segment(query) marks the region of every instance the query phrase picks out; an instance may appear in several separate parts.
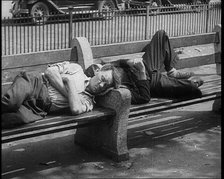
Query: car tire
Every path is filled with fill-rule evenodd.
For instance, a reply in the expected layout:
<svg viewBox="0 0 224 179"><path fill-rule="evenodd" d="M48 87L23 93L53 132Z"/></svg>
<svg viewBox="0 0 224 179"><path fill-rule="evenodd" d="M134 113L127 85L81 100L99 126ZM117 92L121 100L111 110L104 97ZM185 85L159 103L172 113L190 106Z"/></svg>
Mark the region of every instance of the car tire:
<svg viewBox="0 0 224 179"><path fill-rule="evenodd" d="M114 11L116 8L114 3L113 0L102 0L104 1L100 1L98 5L99 15L99 17L105 19L109 19L113 18L114 14Z"/></svg>
<svg viewBox="0 0 224 179"><path fill-rule="evenodd" d="M150 13L155 14L156 14L160 12L160 8L158 8L156 7L160 7L162 5L160 0L152 0L150 6L151 8L157 8L150 11L152 12Z"/></svg>
<svg viewBox="0 0 224 179"><path fill-rule="evenodd" d="M193 5L192 8L194 12L200 12L201 11L201 7L202 1L200 0L193 0L192 5Z"/></svg>
<svg viewBox="0 0 224 179"><path fill-rule="evenodd" d="M45 3L41 2L38 2L36 3L31 7L30 14L32 18L32 21L36 24L42 24L46 23L47 19L48 21L49 15L49 9L47 5Z"/></svg>

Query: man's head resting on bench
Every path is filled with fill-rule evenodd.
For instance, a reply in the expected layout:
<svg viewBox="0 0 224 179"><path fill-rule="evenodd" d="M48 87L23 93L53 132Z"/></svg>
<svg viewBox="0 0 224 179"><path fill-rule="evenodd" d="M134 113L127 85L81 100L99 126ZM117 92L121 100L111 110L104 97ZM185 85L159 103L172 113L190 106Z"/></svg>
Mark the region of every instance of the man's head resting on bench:
<svg viewBox="0 0 224 179"><path fill-rule="evenodd" d="M86 69L84 73L85 73L86 76L91 78L88 85L86 90L89 91L91 91L92 94L97 95L103 95L110 91L112 89L118 89L121 83L120 74L115 66L109 63L104 65L98 64L93 64Z"/></svg>

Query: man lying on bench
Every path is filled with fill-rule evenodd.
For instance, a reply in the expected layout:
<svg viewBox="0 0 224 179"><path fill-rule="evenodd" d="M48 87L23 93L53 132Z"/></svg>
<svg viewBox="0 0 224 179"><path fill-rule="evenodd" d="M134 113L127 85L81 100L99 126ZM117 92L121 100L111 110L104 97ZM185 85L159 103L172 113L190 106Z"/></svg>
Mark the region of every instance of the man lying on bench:
<svg viewBox="0 0 224 179"><path fill-rule="evenodd" d="M94 75L90 78L85 75L82 68L79 64L66 61L65 62L54 64L49 66L44 73L32 71L33 72L22 72L15 77L14 81L2 98L2 128L10 128L19 125L36 121L41 119L46 116L49 112L56 111L67 108L70 108L71 114L75 115L90 111L93 109L94 103L94 96L99 94L112 87L118 88L120 81L117 69L112 65L108 64L103 66L99 71L95 71Z"/></svg>
<svg viewBox="0 0 224 179"><path fill-rule="evenodd" d="M201 97L202 94L199 88L204 82L198 77L192 76L195 74L191 72L182 73L175 69L175 63L179 60L177 55L174 51L170 44L169 38L164 30L158 30L155 34L150 42L144 49L144 53L143 58L133 59L122 59L111 63L117 67L121 74L121 84L125 85L131 92L132 96L132 104L139 104L148 103L152 97L161 98L192 98ZM162 74L161 71L164 65L167 74Z"/></svg>

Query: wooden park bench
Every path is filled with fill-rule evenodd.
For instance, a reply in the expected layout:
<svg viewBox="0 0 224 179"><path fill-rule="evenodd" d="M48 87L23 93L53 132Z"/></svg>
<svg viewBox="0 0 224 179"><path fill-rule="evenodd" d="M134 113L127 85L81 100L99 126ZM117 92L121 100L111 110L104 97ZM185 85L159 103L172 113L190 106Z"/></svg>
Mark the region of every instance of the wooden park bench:
<svg viewBox="0 0 224 179"><path fill-rule="evenodd" d="M131 96L130 91L124 88L117 89L112 90L103 96L97 97L97 106L90 112L75 116L67 114L61 114L49 115L42 120L12 129L2 130L2 144L6 144L20 141L28 138L75 129L77 129L75 136L75 142L84 146L102 151L116 161L128 160L129 156L127 145L127 136L128 122L140 118L146 118L149 114L169 109L221 98L221 76L212 74L206 76L204 84L201 87L203 94L202 98L173 100L171 99L159 99L153 98L149 103L142 105L131 105ZM143 55L142 50L151 40L120 43L106 45L90 46L86 38L82 37L76 37L72 43L72 49L55 50L25 54L6 56L2 57L2 95L12 82L13 78L21 71L26 70L37 70L43 72L46 68L47 64L65 61L69 59L80 64L84 68L93 63L97 63L102 62L106 63L123 58L125 59L139 57ZM173 37L170 39L173 46L178 52L180 59L177 68L181 69L217 63L221 61L221 25L217 25L214 32L210 33L183 36L179 37Z"/></svg>

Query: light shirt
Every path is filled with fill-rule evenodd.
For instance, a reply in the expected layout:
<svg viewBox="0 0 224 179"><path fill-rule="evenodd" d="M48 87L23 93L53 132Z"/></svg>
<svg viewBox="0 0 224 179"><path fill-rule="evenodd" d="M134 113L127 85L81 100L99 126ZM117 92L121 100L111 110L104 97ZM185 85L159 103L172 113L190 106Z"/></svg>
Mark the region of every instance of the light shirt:
<svg viewBox="0 0 224 179"><path fill-rule="evenodd" d="M60 74L67 74L72 75L72 81L75 83L77 91L80 96L81 101L86 107L86 112L91 111L93 108L94 103L94 99L92 95L85 91L85 89L89 83L89 78L84 73L82 68L79 64L75 63L70 63L69 61L65 61L61 63L51 64L53 65L48 65L48 67L58 67L58 70ZM51 85L49 83L48 87L48 91L52 104L50 110L51 111L55 111L64 108L68 108L69 106L69 102L67 98L63 96L60 92Z"/></svg>

